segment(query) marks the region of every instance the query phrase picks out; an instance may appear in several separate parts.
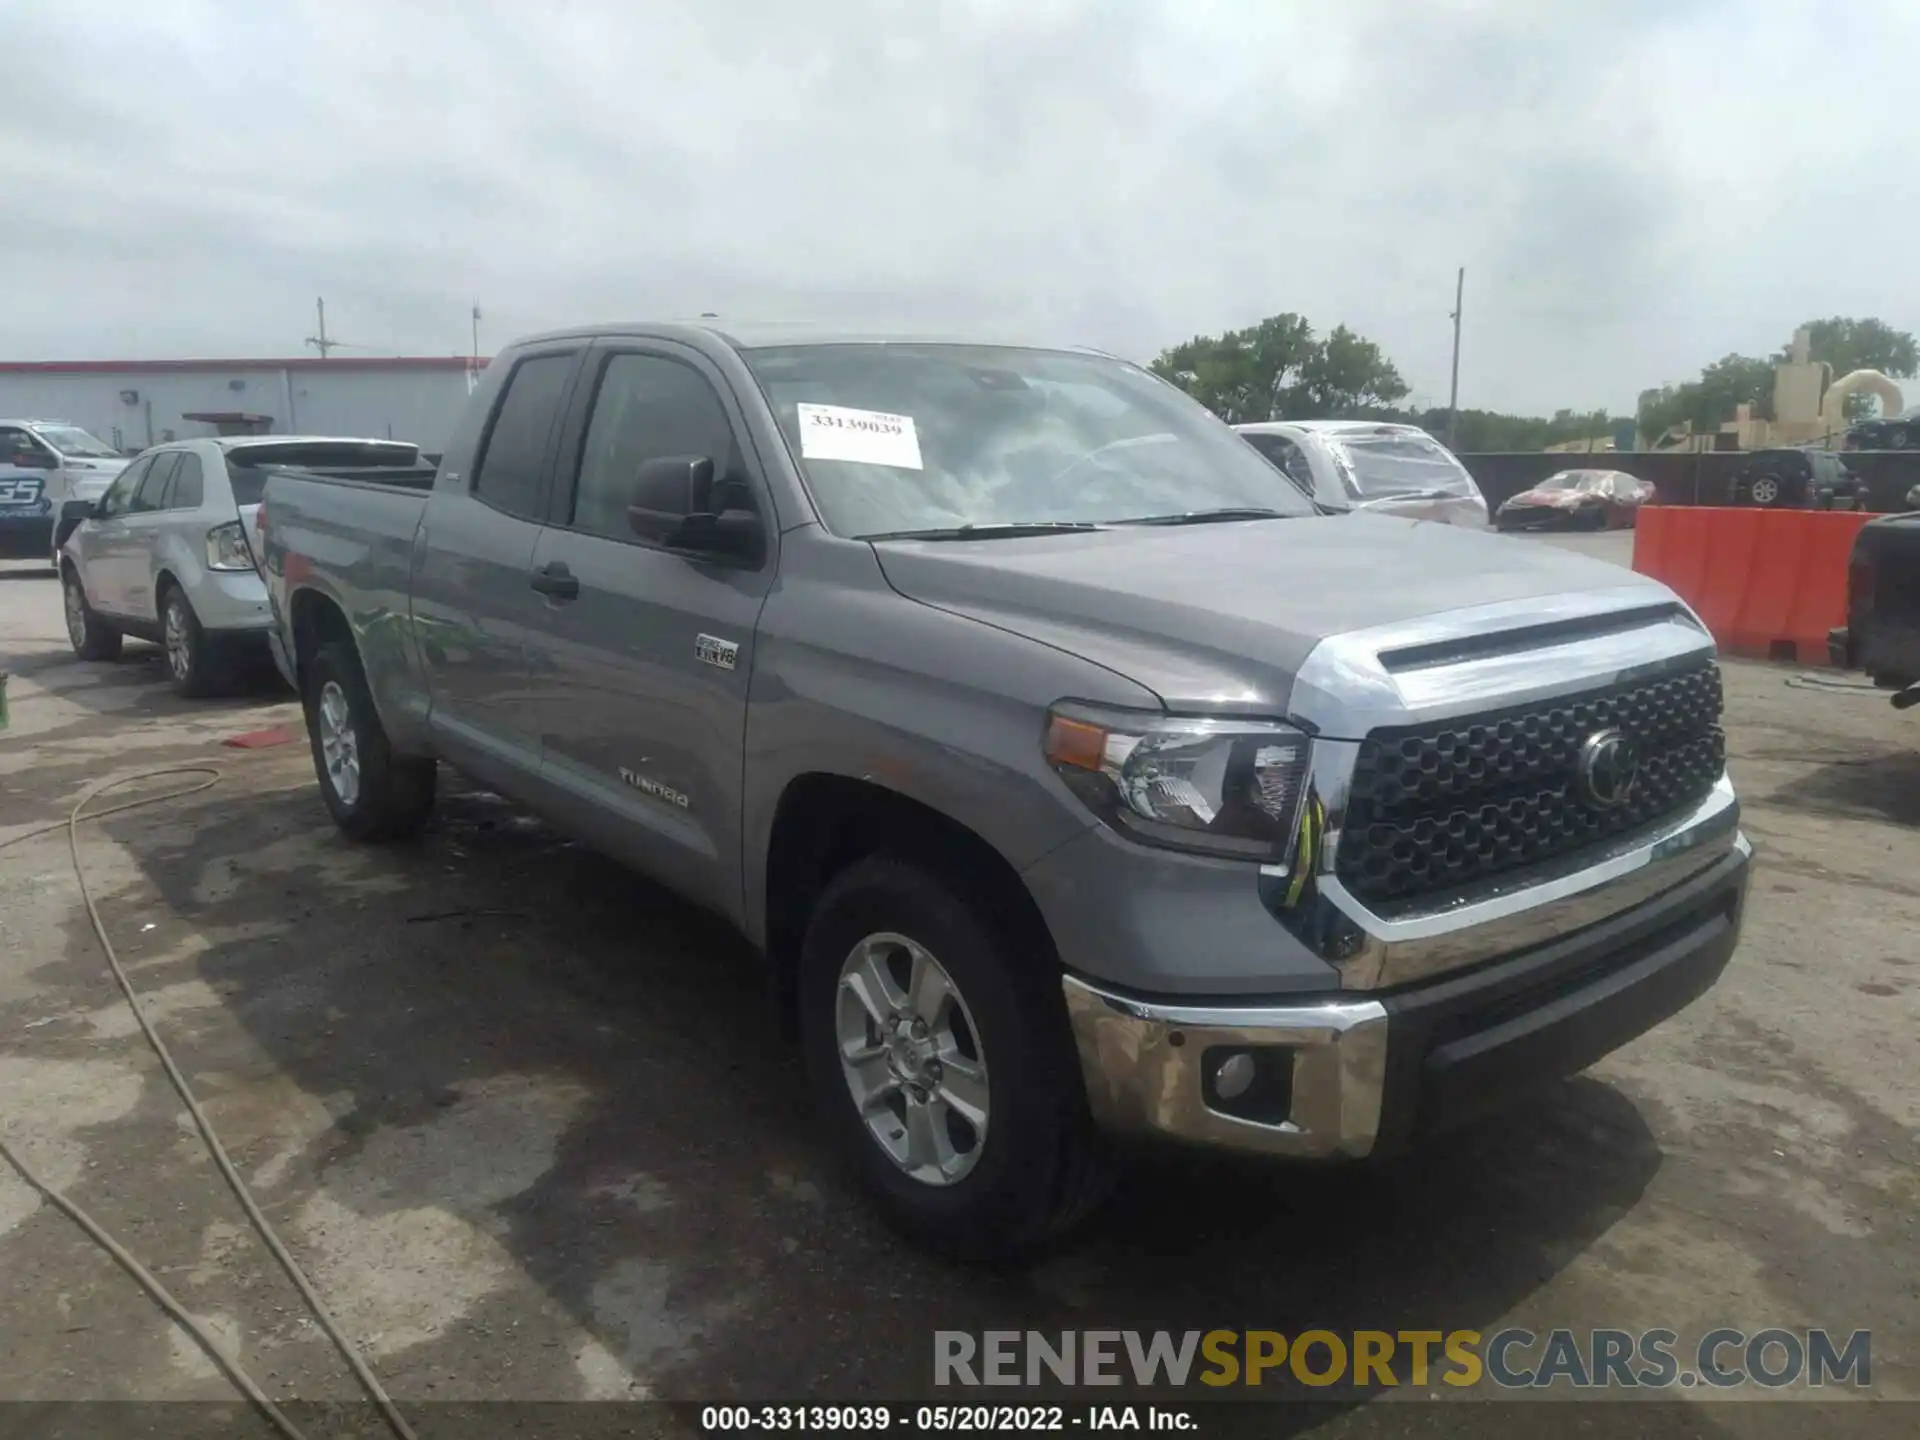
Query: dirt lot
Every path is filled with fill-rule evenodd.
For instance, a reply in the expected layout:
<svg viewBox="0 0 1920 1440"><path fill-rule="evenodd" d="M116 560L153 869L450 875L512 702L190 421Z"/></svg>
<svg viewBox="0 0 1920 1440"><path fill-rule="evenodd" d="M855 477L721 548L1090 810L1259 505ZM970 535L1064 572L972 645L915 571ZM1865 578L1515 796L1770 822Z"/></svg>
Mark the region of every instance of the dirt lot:
<svg viewBox="0 0 1920 1440"><path fill-rule="evenodd" d="M1732 762L1759 857L1743 949L1709 997L1592 1071L1439 1152L1377 1172L1272 1171L1155 1162L1129 1171L1116 1202L1066 1252L1014 1273L968 1271L910 1252L871 1222L831 1164L805 1112L796 1056L777 1033L752 955L726 930L486 795L454 787L424 844L383 852L346 845L326 821L303 745L237 752L220 739L298 718L278 693L190 706L171 698L155 650L133 644L116 666L71 660L52 578L0 565L0 665L12 672L12 730L0 739L0 839L62 817L86 783L111 772L190 761L220 766L222 783L189 800L109 818L82 831L87 875L130 972L264 1206L403 1404L453 1399L914 1397L929 1384L933 1329L1623 1327L1871 1327L1876 1394L1920 1398L1920 1084L1920 722L1871 695L1794 686L1795 670L1728 662ZM0 1128L221 1332L276 1395L351 1400L358 1392L221 1184L109 977L58 833L0 851ZM8 1172L0 1179L0 1398L229 1399L227 1383L103 1255ZM1328 1434L1478 1434L1480 1408L1371 1401L1322 1417ZM1791 1404L1702 1404L1687 1391L1696 1432L1754 1434Z"/></svg>

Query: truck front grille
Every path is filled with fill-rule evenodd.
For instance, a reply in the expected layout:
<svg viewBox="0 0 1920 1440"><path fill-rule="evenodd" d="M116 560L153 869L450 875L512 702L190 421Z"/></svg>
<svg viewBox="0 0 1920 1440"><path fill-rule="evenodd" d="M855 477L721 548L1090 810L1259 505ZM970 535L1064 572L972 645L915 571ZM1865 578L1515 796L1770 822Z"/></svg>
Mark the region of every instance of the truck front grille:
<svg viewBox="0 0 1920 1440"><path fill-rule="evenodd" d="M1351 892L1369 904L1390 908L1471 888L1491 878L1575 856L1587 847L1629 835L1693 807L1706 797L1725 769L1721 678L1710 657L1684 670L1439 724L1376 730L1361 746L1338 850L1336 873ZM1621 730L1638 747L1639 775L1626 802L1605 809L1588 798L1578 775L1581 748L1592 735L1611 729Z"/></svg>

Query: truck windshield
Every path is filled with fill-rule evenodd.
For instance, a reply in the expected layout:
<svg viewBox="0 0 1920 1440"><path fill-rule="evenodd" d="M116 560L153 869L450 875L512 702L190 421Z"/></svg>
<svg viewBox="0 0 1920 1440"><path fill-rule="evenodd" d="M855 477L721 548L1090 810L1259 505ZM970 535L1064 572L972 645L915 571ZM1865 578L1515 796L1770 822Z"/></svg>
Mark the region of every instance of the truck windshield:
<svg viewBox="0 0 1920 1440"><path fill-rule="evenodd" d="M34 427L36 434L64 456L78 458L121 459L120 453L82 428L73 426L48 425Z"/></svg>
<svg viewBox="0 0 1920 1440"><path fill-rule="evenodd" d="M1312 503L1200 404L1127 363L1103 357L1022 348L951 345L847 344L746 349L743 353L776 415L826 526L838 535L862 537L973 526L1092 525L1238 511L1305 517L1315 513Z"/></svg>
<svg viewBox="0 0 1920 1440"><path fill-rule="evenodd" d="M1346 433L1324 437L1345 486L1356 499L1381 499L1389 496L1438 492L1471 496L1478 494L1470 475L1452 454L1425 434L1415 431L1397 430L1374 432Z"/></svg>

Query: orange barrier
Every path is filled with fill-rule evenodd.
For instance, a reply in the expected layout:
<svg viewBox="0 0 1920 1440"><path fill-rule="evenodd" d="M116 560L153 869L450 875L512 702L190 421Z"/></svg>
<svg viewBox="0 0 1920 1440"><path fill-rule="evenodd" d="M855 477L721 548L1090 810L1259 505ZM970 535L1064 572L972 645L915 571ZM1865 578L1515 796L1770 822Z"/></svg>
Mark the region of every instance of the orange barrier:
<svg viewBox="0 0 1920 1440"><path fill-rule="evenodd" d="M1668 585L1696 610L1724 652L1812 665L1828 664L1827 631L1846 623L1848 570L1855 535L1872 516L1859 511L1657 506L1642 507L1636 522L1632 568Z"/></svg>

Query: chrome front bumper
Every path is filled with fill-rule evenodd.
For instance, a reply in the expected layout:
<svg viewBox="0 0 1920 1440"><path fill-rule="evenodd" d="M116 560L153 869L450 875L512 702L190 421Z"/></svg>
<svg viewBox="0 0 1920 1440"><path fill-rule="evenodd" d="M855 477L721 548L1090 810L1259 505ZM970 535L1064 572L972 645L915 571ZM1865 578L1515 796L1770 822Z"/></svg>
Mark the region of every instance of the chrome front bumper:
<svg viewBox="0 0 1920 1440"><path fill-rule="evenodd" d="M1752 846L1711 802L1695 826L1629 857L1616 857L1575 894L1536 894L1533 911L1508 912L1500 923L1445 931L1446 949L1415 951L1428 961L1447 956L1449 972L1372 997L1350 992L1298 1004L1199 1004L1130 997L1069 974L1062 984L1092 1114L1110 1134L1164 1138L1209 1147L1280 1156L1362 1157L1400 1144L1432 1114L1461 1108L1445 1087L1461 1077L1480 1103L1489 1089L1519 1098L1530 1086L1510 1078L1517 1068L1544 1079L1578 1069L1660 1021L1714 983L1737 938ZM1228 1112L1209 1091L1207 1072L1223 1055L1275 1046L1291 1066L1286 1118L1256 1120ZM1473 968L1465 956L1477 939Z"/></svg>
<svg viewBox="0 0 1920 1440"><path fill-rule="evenodd" d="M1213 1147L1278 1155L1362 1157L1371 1150L1379 1119L1388 1052L1387 1011L1378 1000L1332 1001L1296 1006L1180 1006L1128 1000L1068 975L1062 983L1094 1119L1107 1130L1122 1135L1154 1135ZM1206 1096L1202 1061L1211 1048L1293 1047L1293 1107L1287 1120L1273 1125L1244 1119L1213 1108Z"/></svg>

